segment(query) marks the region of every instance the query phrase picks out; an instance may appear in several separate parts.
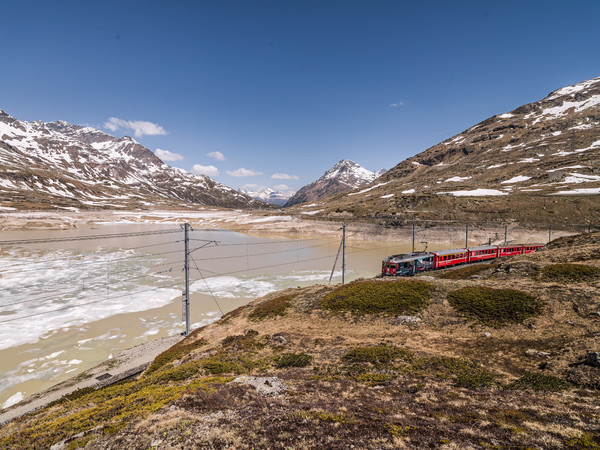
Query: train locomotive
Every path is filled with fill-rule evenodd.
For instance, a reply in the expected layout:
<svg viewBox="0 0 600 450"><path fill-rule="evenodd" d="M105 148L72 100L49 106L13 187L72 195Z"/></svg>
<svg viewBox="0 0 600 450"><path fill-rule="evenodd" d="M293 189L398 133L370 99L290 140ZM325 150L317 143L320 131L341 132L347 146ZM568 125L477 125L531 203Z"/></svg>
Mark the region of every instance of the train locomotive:
<svg viewBox="0 0 600 450"><path fill-rule="evenodd" d="M544 244L511 244L507 245L491 245L426 252L414 252L389 256L383 259L382 264L382 276L412 276L428 270L432 270L464 264L495 259L507 256L511 256L534 252L544 247Z"/></svg>

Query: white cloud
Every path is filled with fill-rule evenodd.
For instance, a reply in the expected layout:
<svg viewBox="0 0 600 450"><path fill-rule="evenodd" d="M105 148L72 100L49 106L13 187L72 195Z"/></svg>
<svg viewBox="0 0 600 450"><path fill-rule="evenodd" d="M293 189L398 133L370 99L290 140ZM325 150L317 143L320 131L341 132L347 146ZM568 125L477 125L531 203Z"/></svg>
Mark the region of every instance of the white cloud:
<svg viewBox="0 0 600 450"><path fill-rule="evenodd" d="M210 165L209 166L205 166L198 164L196 164L192 167L191 172L198 175L204 175L213 177L219 175L220 172L218 168L214 166Z"/></svg>
<svg viewBox="0 0 600 450"><path fill-rule="evenodd" d="M263 174L262 172L256 171L253 169L238 168L240 169L238 169L234 171L226 171L228 175L235 177L257 176Z"/></svg>
<svg viewBox="0 0 600 450"><path fill-rule="evenodd" d="M119 119L115 117L110 117L107 122L104 123L104 127L114 132L115 132L120 128L134 130L134 136L140 138L145 135L163 135L167 134L166 130L161 126L152 122L142 121L130 121Z"/></svg>
<svg viewBox="0 0 600 450"><path fill-rule="evenodd" d="M213 152L207 153L207 156L214 159L218 161L225 161L226 159L222 153L218 151Z"/></svg>
<svg viewBox="0 0 600 450"><path fill-rule="evenodd" d="M283 184L281 184L273 187L273 189L281 191L286 191L291 189L287 186L288 185Z"/></svg>
<svg viewBox="0 0 600 450"><path fill-rule="evenodd" d="M404 102L402 101L398 101L400 102L390 104L389 107L392 108L397 108L403 106L404 106Z"/></svg>
<svg viewBox="0 0 600 450"><path fill-rule="evenodd" d="M180 154L172 152L168 150L165 150L158 148L155 150L155 154L164 161L179 161L184 159L184 157Z"/></svg>
<svg viewBox="0 0 600 450"><path fill-rule="evenodd" d="M271 178L276 179L289 179L298 180L299 178L298 176L294 175L285 174L281 173L276 173L272 175Z"/></svg>

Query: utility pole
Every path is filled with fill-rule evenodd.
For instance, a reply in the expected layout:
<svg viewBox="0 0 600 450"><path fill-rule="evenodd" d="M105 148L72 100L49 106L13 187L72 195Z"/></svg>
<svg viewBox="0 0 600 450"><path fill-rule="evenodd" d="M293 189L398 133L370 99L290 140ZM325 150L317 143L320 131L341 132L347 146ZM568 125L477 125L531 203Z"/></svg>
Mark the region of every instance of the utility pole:
<svg viewBox="0 0 600 450"><path fill-rule="evenodd" d="M189 254L190 256L189 247L189 233L190 227L189 223L184 223L184 238L185 256L184 261L185 283L185 313L186 329L185 334L186 336L190 334L190 308L189 285Z"/></svg>
<svg viewBox="0 0 600 450"><path fill-rule="evenodd" d="M469 229L469 225L467 222L466 227L466 236L465 247L468 248L468 239Z"/></svg>
<svg viewBox="0 0 600 450"><path fill-rule="evenodd" d="M552 226L550 223L549 228L549 236L548 241L549 243L552 239L551 240L552 232Z"/></svg>
<svg viewBox="0 0 600 450"><path fill-rule="evenodd" d="M413 221L412 228L412 253L416 252L415 251L415 224Z"/></svg>
<svg viewBox="0 0 600 450"><path fill-rule="evenodd" d="M508 244L507 243L507 225L505 225L505 230L504 245Z"/></svg>
<svg viewBox="0 0 600 450"><path fill-rule="evenodd" d="M342 249L343 247L342 256L342 286L345 282L345 278L346 262L345 252L346 254L346 245L345 241L346 235L346 224L344 223L342 228L343 232L342 241Z"/></svg>

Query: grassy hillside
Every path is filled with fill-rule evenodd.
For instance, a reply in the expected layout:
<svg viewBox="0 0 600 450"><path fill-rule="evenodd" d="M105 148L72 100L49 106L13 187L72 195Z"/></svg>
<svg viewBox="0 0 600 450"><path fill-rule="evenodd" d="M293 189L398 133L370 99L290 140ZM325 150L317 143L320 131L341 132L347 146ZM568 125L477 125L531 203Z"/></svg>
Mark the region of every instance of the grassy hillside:
<svg viewBox="0 0 600 450"><path fill-rule="evenodd" d="M485 265L481 271L462 268L431 273L408 280L384 279L358 281L345 286L319 286L285 290L257 300L226 315L222 320L197 331L158 357L143 375L103 389L79 391L44 409L0 427L0 448L43 448L64 441L66 448L401 448L600 448L600 371L587 352L600 350L600 233L559 239L544 251Z"/></svg>

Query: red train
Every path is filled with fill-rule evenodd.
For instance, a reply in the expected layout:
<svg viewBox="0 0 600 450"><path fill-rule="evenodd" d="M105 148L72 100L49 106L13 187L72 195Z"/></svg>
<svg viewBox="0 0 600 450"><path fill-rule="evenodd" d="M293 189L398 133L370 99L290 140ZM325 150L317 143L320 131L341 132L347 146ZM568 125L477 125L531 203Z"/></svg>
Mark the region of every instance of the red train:
<svg viewBox="0 0 600 450"><path fill-rule="evenodd" d="M424 271L459 265L469 263L494 259L507 256L511 256L534 252L544 247L544 244L513 244L493 246L493 245L427 252L422 252L394 255L385 258L382 262L382 276L410 276Z"/></svg>

